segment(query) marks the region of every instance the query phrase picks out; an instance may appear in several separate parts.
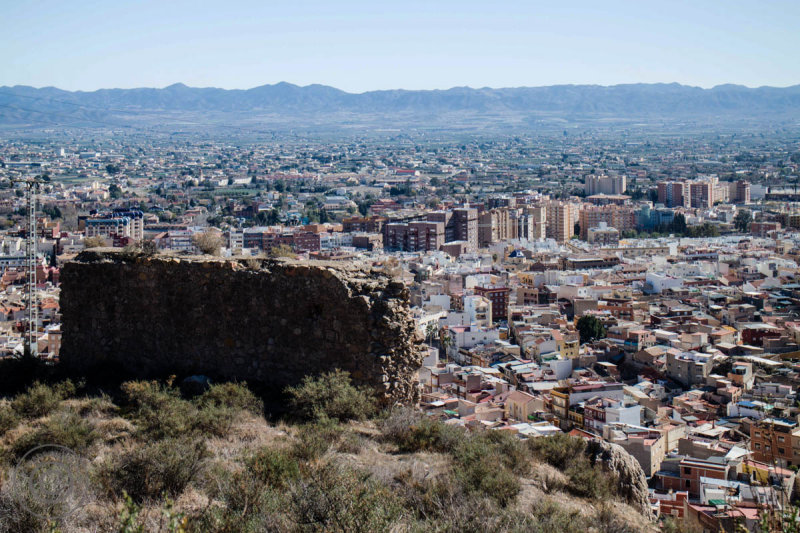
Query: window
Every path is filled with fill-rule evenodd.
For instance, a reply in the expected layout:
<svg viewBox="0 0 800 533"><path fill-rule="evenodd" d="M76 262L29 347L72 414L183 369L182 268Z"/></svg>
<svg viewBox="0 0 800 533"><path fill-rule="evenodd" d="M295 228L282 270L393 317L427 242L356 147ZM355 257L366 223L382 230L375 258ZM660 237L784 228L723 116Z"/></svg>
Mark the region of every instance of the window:
<svg viewBox="0 0 800 533"><path fill-rule="evenodd" d="M690 488L691 484L691 480L685 480L685 485L687 489Z"/></svg>
<svg viewBox="0 0 800 533"><path fill-rule="evenodd" d="M684 467L684 474L687 475L691 475L692 471L690 467Z"/></svg>
<svg viewBox="0 0 800 533"><path fill-rule="evenodd" d="M759 438L761 437L761 433L759 431L755 431L754 433L755 437Z"/></svg>
<svg viewBox="0 0 800 533"><path fill-rule="evenodd" d="M785 442L785 438L782 436L778 436L778 441L782 443Z"/></svg>
<svg viewBox="0 0 800 533"><path fill-rule="evenodd" d="M759 443L755 443L755 448L756 450L760 450L761 448L761 444Z"/></svg>
<svg viewBox="0 0 800 533"><path fill-rule="evenodd" d="M771 451L771 446L767 445L765 445L765 451L767 452Z"/></svg>
<svg viewBox="0 0 800 533"><path fill-rule="evenodd" d="M778 448L779 455L780 454L782 455L785 454L785 452L784 448Z"/></svg>

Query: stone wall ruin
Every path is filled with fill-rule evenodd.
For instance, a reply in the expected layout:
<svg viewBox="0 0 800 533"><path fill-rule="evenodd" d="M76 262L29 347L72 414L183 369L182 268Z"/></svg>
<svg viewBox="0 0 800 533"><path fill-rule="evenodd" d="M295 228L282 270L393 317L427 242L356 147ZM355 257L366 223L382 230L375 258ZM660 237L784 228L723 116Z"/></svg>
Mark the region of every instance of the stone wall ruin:
<svg viewBox="0 0 800 533"><path fill-rule="evenodd" d="M200 374L227 380L246 380L268 390L279 391L312 375L338 368L349 371L356 383L373 386L383 403L410 402L416 398L416 372L423 358L405 286L381 273L335 262L311 262L130 254L100 249L85 251L63 268L61 279L62 342L61 363L71 373L87 373L101 366L119 368L129 378Z"/></svg>

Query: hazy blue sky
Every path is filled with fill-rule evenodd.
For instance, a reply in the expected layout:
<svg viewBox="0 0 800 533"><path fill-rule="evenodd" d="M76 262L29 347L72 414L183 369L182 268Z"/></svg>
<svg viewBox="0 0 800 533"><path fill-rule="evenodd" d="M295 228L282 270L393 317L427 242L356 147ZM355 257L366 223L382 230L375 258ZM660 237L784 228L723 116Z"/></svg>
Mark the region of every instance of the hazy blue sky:
<svg viewBox="0 0 800 533"><path fill-rule="evenodd" d="M568 83L610 84L640 82L676 82L707 87L723 83L784 86L800 83L800 0L641 0L633 1L587 0L517 1L383 0L193 1L173 0L0 0L0 85L19 84L89 90L105 87L162 87L178 81L193 86L244 88L283 81L304 85L316 82L355 92L375 89L532 86Z"/></svg>

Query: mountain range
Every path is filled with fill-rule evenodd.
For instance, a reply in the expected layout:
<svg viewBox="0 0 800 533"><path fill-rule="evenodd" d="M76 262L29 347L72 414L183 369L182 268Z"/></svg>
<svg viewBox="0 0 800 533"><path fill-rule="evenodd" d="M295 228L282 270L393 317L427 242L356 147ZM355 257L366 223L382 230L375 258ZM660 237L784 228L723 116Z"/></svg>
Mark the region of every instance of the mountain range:
<svg viewBox="0 0 800 533"><path fill-rule="evenodd" d="M706 89L678 84L577 85L507 88L479 88L457 87L446 90L387 90L353 93L322 85L299 86L283 82L244 90L228 90L216 88L193 88L179 83L164 88L104 89L88 92L24 86L0 87L0 127L181 127L206 126L267 127L292 125L297 127L356 126L366 124L400 127L410 125L436 124L458 128L486 122L532 127L545 124L558 125L587 121L704 121L709 123L750 120L793 123L800 119L800 85L782 88L768 87L751 88L729 84Z"/></svg>

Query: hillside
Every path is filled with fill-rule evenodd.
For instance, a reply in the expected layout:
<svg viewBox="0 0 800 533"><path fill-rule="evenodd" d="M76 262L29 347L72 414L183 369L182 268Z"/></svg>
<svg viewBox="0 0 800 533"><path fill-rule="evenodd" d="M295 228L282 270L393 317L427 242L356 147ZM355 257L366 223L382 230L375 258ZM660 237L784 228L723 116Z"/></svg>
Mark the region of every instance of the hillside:
<svg viewBox="0 0 800 533"><path fill-rule="evenodd" d="M330 374L289 391L292 419L267 421L260 400L240 384L217 384L202 392L155 382L127 382L107 396L64 381L54 385L34 384L22 393L0 400L0 531L219 531L462 531L616 531L655 531L654 524L639 511L631 485L583 440L565 436L523 441L505 432L463 430L426 417L409 408L380 413L365 390L352 387L346 374ZM40 478L38 485L20 483L19 471L32 475L43 463L63 467L47 483ZM61 445L76 453L30 456L25 453L42 445Z"/></svg>
<svg viewBox="0 0 800 533"><path fill-rule="evenodd" d="M800 85L783 88L723 85L708 89L677 84L582 85L506 88L479 88L457 87L446 90L384 90L356 94L321 85L299 86L283 82L244 90L196 88L177 83L165 88L105 89L89 92L22 86L0 87L0 126L29 127L51 126L190 129L211 125L248 129L317 128L351 128L367 124L391 127L445 125L453 130L474 125L483 128L507 124L530 128L552 127L589 121L601 123L643 121L728 123L792 122L800 118Z"/></svg>

